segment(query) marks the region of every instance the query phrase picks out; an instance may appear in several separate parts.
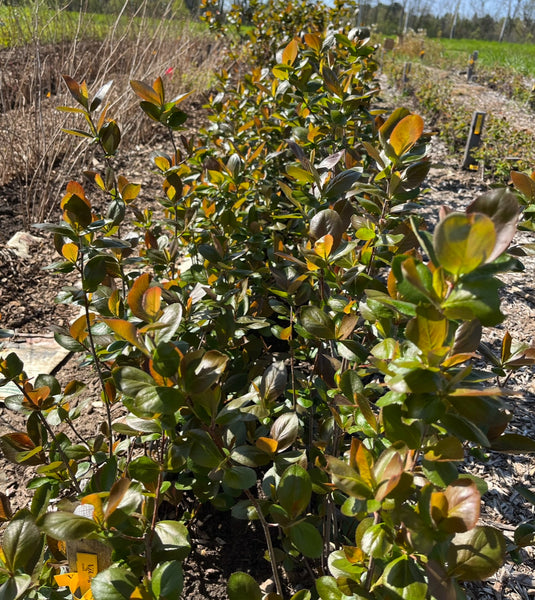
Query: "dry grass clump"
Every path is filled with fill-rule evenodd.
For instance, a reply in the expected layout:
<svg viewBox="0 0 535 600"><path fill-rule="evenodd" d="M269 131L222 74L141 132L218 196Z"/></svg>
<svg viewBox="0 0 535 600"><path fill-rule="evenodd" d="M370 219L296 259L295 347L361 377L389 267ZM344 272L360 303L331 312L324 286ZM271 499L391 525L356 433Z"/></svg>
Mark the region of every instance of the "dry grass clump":
<svg viewBox="0 0 535 600"><path fill-rule="evenodd" d="M114 80L114 85L108 99L111 103L108 114L120 123L125 144L138 144L146 139L152 129L147 119L140 118L136 99L129 86L130 79L151 81L167 72L168 87L172 93L206 89L212 73L218 68L223 56L222 48L195 24L188 23L186 11L178 14L171 10L156 22L147 15L151 0L145 0L145 11L137 12L125 25L124 16L119 15L102 41L84 40L84 31L80 29L72 41L42 44L36 36L34 43L0 50L0 204L3 186L17 188L25 226L45 220L61 195L65 183L87 158L87 144L62 132L61 127L73 128L73 117L57 111L55 107L73 103L60 75L67 74L79 81L86 80L89 90L94 92L107 81ZM177 19L181 19L181 26L177 27Z"/></svg>

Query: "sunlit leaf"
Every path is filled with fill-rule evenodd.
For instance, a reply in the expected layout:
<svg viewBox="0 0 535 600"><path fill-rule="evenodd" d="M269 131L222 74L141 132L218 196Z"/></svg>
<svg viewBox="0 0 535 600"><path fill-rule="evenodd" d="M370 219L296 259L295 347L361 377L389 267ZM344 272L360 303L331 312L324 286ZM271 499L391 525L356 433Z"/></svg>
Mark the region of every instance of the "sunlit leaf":
<svg viewBox="0 0 535 600"><path fill-rule="evenodd" d="M161 105L160 97L156 91L152 87L145 83L141 81L131 80L130 84L135 93L143 100L156 105Z"/></svg>
<svg viewBox="0 0 535 600"><path fill-rule="evenodd" d="M433 243L437 259L446 270L456 276L469 273L490 259L495 245L496 235L493 223L489 217L480 213L474 213L467 215L459 213L451 213L436 226Z"/></svg>
<svg viewBox="0 0 535 600"><path fill-rule="evenodd" d="M282 53L282 63L289 65L293 65L297 56L299 47L297 40L293 39L284 49Z"/></svg>
<svg viewBox="0 0 535 600"><path fill-rule="evenodd" d="M400 157L411 149L422 135L424 127L423 119L418 115L412 114L405 117L395 126L390 136L390 143L397 156Z"/></svg>

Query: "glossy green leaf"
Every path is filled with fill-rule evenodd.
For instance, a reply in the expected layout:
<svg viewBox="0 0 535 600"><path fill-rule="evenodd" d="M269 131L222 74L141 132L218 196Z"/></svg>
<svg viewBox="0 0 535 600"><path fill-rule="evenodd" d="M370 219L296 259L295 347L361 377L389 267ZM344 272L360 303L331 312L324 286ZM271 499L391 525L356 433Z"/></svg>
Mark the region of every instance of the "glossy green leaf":
<svg viewBox="0 0 535 600"><path fill-rule="evenodd" d="M138 579L128 568L114 566L98 573L91 581L91 590L95 600L129 600L132 593L138 584Z"/></svg>
<svg viewBox="0 0 535 600"><path fill-rule="evenodd" d="M339 589L335 578L330 576L321 576L316 580L315 584L317 592L322 600L344 600L345 596L341 590Z"/></svg>
<svg viewBox="0 0 535 600"><path fill-rule="evenodd" d="M158 325L165 325L155 331L154 338L156 344L170 342L175 335L181 323L183 311L180 303L173 303L165 307L158 321Z"/></svg>
<svg viewBox="0 0 535 600"><path fill-rule="evenodd" d="M84 289L88 291L94 291L103 281L107 274L106 257L102 255L98 255L91 258L84 266L83 281Z"/></svg>
<svg viewBox="0 0 535 600"><path fill-rule="evenodd" d="M62 511L48 512L40 519L38 523L45 533L55 539L62 540L72 540L88 537L99 529L97 523L91 519L68 512Z"/></svg>
<svg viewBox="0 0 535 600"><path fill-rule="evenodd" d="M3 600L24 600L28 597L27 592L32 584L32 578L29 574L21 573L7 579L4 582L0 587L0 598Z"/></svg>
<svg viewBox="0 0 535 600"><path fill-rule="evenodd" d="M150 585L153 595L160 600L174 600L180 597L183 589L183 574L181 562L176 560L159 563L153 571Z"/></svg>
<svg viewBox="0 0 535 600"><path fill-rule="evenodd" d="M312 489L312 483L308 472L298 464L294 464L287 468L281 478L277 487L277 497L280 504L293 519L305 512L311 499Z"/></svg>
<svg viewBox="0 0 535 600"><path fill-rule="evenodd" d="M140 456L129 463L128 468L128 472L131 478L146 484L154 484L157 482L160 469L159 465L151 458L147 456Z"/></svg>
<svg viewBox="0 0 535 600"><path fill-rule="evenodd" d="M336 329L334 321L321 309L315 306L308 306L302 309L300 317L300 324L308 333L317 338L324 339L336 339Z"/></svg>
<svg viewBox="0 0 535 600"><path fill-rule="evenodd" d="M327 459L327 469L331 476L333 484L342 491L350 496L361 499L367 499L373 497L373 492L365 482L356 470L353 469L343 461L330 455Z"/></svg>
<svg viewBox="0 0 535 600"><path fill-rule="evenodd" d="M181 362L181 373L184 378L187 391L192 394L200 394L204 392L218 381L225 368L229 357L216 350L211 350L201 355L199 361L197 353L187 353ZM188 363L188 356L191 356L193 360Z"/></svg>
<svg viewBox="0 0 535 600"><path fill-rule="evenodd" d="M258 584L252 576L246 573L238 571L239 572L233 572L228 581L227 590L229 600L262 600L263 596L262 592Z"/></svg>
<svg viewBox="0 0 535 600"><path fill-rule="evenodd" d="M392 547L392 535L387 526L383 523L379 523L377 524L373 524L365 530L360 541L359 548L367 555L376 558L382 558L388 555Z"/></svg>
<svg viewBox="0 0 535 600"><path fill-rule="evenodd" d="M23 569L30 573L32 572L40 556L43 540L41 533L35 522L33 515L26 508L16 513L3 532L2 547L7 567L13 573L19 569Z"/></svg>
<svg viewBox="0 0 535 600"><path fill-rule="evenodd" d="M506 433L497 438L492 440L491 447L492 450L509 454L526 454L535 452L535 440L524 435L511 433Z"/></svg>
<svg viewBox="0 0 535 600"><path fill-rule="evenodd" d="M439 312L434 309L426 308L418 308L416 316L407 323L405 336L416 345L425 354L436 351L442 348L445 342L448 330L448 321Z"/></svg>
<svg viewBox="0 0 535 600"><path fill-rule="evenodd" d="M320 533L312 524L305 521L300 521L289 528L289 536L292 542L299 551L305 556L309 558L318 558L321 556L323 549L323 539Z"/></svg>
<svg viewBox="0 0 535 600"><path fill-rule="evenodd" d="M238 465L234 465L223 472L223 482L231 488L239 490L245 490L251 488L256 484L257 480L256 472L252 468Z"/></svg>
<svg viewBox="0 0 535 600"><path fill-rule="evenodd" d="M500 310L500 302L499 293L502 283L495 278L489 277L478 279L470 279L470 275L459 283L442 303L443 312L448 319L455 320L472 320L477 318L483 326L495 326L503 321L504 316Z"/></svg>
<svg viewBox="0 0 535 600"><path fill-rule="evenodd" d="M448 574L462 580L480 580L491 576L502 566L506 548L506 540L501 532L489 526L479 526L470 531L455 535L448 552Z"/></svg>
<svg viewBox="0 0 535 600"><path fill-rule="evenodd" d="M423 571L412 557L407 555L403 555L394 560L387 565L380 579L384 587L395 593L397 598L405 600L425 600L427 597L427 584Z"/></svg>
<svg viewBox="0 0 535 600"><path fill-rule="evenodd" d="M153 554L154 560L161 561L183 561L188 555L191 549L191 545L187 528L181 521L163 520L157 523L155 527L155 538L153 542Z"/></svg>

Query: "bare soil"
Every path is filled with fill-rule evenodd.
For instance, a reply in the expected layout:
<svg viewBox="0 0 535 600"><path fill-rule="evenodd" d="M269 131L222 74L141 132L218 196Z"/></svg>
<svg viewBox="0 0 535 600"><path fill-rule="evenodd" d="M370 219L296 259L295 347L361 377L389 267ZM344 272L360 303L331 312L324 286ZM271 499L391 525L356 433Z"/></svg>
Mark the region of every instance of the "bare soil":
<svg viewBox="0 0 535 600"><path fill-rule="evenodd" d="M50 237L33 230L29 257L17 257L5 244L19 228L22 221L17 179L0 188L0 327L14 329L19 340L33 334L47 334L51 324L66 325L73 316L68 308L54 303L54 295L64 282L43 268L57 258ZM234 520L226 513L207 514L201 506L191 528L193 550L185 565L186 578L184 596L193 600L226 598L226 581L233 571L240 570L252 572L269 583L271 569L263 557L265 545L261 529L252 524ZM499 527L510 540L516 526L526 520L535 518L534 510L514 489L519 483L535 491L535 462L530 455L508 456L492 452L484 460L472 458L466 463L466 470L485 479L490 489L483 498L481 522ZM448 156L442 144L434 139L430 151L434 164L426 183L428 189L423 198L425 215L431 226L437 220L439 206L444 205L460 210L493 184L480 173L460 171L460 158ZM503 312L508 316L502 325L487 332L487 340L498 348L504 332L509 331L515 340L535 344L535 294L534 285L535 261L531 256L523 259L526 272L504 275ZM527 548L520 563L507 562L494 577L483 583L467 584L469 598L482 600L502 598L522 600L535 596L535 548ZM518 394L508 401L513 417L510 430L535 437L535 423L532 417L535 389L532 371L526 368L511 378L510 387ZM85 424L89 432L100 424L103 409L99 401L98 385L92 372L72 357L56 373L62 384L75 378L89 383L86 394L92 401ZM25 506L30 497L25 487L32 469L14 465L0 457L0 488L9 498L14 508ZM152 148L131 148L124 160L129 172L140 175L150 171L149 153ZM497 103L505 110L509 103L479 85L473 89L474 94L462 92L463 97L477 101L478 107L485 101ZM0 402L0 434L24 428L23 419L9 412ZM142 201L149 204L159 191L157 182L150 177L144 181ZM515 244L534 243L533 234L518 233ZM384 85L383 100L391 105L395 92ZM305 574L297 574L297 580L305 578ZM59 219L59 209L52 218Z"/></svg>

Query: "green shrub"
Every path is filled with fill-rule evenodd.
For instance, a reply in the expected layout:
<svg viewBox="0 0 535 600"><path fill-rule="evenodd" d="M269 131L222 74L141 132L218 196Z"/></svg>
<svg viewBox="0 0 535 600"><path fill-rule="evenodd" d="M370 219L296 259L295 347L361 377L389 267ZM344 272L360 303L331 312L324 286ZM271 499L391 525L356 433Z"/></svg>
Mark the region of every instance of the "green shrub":
<svg viewBox="0 0 535 600"><path fill-rule="evenodd" d="M16 461L37 466L32 507L13 516L4 532L1 579L6 597L53 597L56 547L51 539L95 538L110 548L113 564L90 582L94 598L178 598L183 587L181 564L188 552L187 515L180 521L160 520L162 502L177 506L186 495L243 519L261 521L278 597L289 597L279 573L305 563L313 577L309 585L291 598L437 598L443 591L464 598L458 581L488 578L503 562L506 543L501 531L477 524L484 482L461 475L460 466L467 451L481 447L501 451L532 451L533 441L505 433L510 414L497 388L470 365L484 328L502 322L497 273L522 266L506 254L520 211L515 194L499 189L477 198L466 212L446 215L431 235L417 216L420 187L429 170L423 119L403 108L386 115L372 107L376 93L374 48L352 28L315 29L324 17L307 13L304 25L292 12L287 31L276 24L249 53L265 60L267 44L273 55L267 68L253 62L242 77L223 71L208 104L213 116L197 138L184 136L183 96L167 98L162 80L130 83L144 112L168 131L170 151L152 159L163 183L158 212L138 205L139 186L118 172L114 163L123 135L117 123L107 117L106 86L90 97L86 85L64 77L85 126L76 132L101 148L106 168L85 173L107 199L106 212L97 214L87 183L70 182L61 203L63 222L41 226L52 233L60 259L53 267L59 273L77 273L80 282L61 291L60 301L81 307L82 315L67 328L56 328L56 341L94 364L108 416L95 439L73 435L84 408L71 401L83 385L73 380L62 389L53 375L30 382L14 353L0 362L0 374L20 389L5 405L28 415L27 431L2 436L2 449ZM229 598L262 598L253 576L234 573L229 581ZM64 494L94 508L92 520L63 509L48 513L49 503ZM258 7L258 23L285 8L280 3ZM110 408L115 402L124 407L125 417L113 422ZM69 435L58 430L66 422Z"/></svg>

